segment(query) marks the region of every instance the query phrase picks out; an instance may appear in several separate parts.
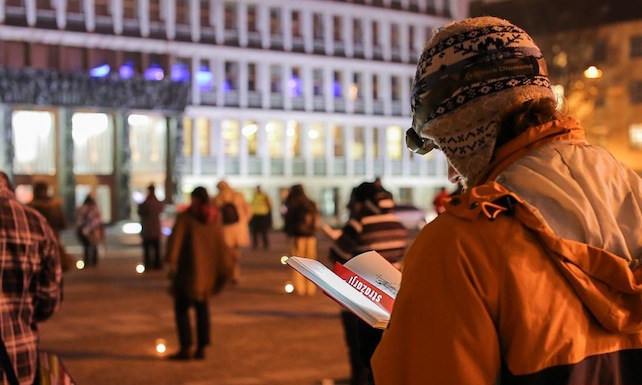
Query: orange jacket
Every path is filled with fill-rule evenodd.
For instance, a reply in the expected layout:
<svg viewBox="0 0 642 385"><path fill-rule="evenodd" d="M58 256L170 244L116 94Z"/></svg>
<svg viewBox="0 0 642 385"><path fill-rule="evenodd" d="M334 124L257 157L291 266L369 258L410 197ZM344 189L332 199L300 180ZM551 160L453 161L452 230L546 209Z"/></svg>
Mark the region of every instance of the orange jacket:
<svg viewBox="0 0 642 385"><path fill-rule="evenodd" d="M400 290L396 299L390 323L372 360L376 385L477 384L564 384L621 384L642 383L642 371L638 369L642 354L642 268L637 268L642 252L642 183L638 177L604 150L585 144L582 128L572 119L566 118L530 130L500 149L488 173L489 181L448 202L446 211L423 229L406 254Z"/></svg>

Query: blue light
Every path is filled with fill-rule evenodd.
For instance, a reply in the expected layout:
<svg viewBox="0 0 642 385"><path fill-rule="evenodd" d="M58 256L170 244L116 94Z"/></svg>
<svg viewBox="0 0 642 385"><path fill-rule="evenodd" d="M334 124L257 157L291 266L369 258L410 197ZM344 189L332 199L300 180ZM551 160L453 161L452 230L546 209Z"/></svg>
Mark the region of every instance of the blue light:
<svg viewBox="0 0 642 385"><path fill-rule="evenodd" d="M288 87L289 93L291 97L297 97L302 95L302 83L301 81L298 77L294 76L288 81Z"/></svg>
<svg viewBox="0 0 642 385"><path fill-rule="evenodd" d="M162 68L158 65L157 64L153 64L148 68L146 69L144 73L144 77L146 80L159 81L163 79L164 77L164 72Z"/></svg>
<svg viewBox="0 0 642 385"><path fill-rule="evenodd" d="M188 68L186 64L182 63L177 63L172 66L171 71L171 77L172 81L179 82L185 82L190 80L190 73Z"/></svg>
<svg viewBox="0 0 642 385"><path fill-rule="evenodd" d="M119 76L123 79L129 79L133 77L134 75L134 70L132 62L128 62L124 64L119 68Z"/></svg>
<svg viewBox="0 0 642 385"><path fill-rule="evenodd" d="M195 76L196 81L202 91L210 90L213 86L213 73L209 70L207 66L201 66L199 70Z"/></svg>
<svg viewBox="0 0 642 385"><path fill-rule="evenodd" d="M92 77L99 78L103 78L108 76L110 72L110 67L108 64L104 64L93 68L89 71L90 76Z"/></svg>
<svg viewBox="0 0 642 385"><path fill-rule="evenodd" d="M337 98L341 98L342 96L342 90L340 82L336 81L334 83L334 97Z"/></svg>

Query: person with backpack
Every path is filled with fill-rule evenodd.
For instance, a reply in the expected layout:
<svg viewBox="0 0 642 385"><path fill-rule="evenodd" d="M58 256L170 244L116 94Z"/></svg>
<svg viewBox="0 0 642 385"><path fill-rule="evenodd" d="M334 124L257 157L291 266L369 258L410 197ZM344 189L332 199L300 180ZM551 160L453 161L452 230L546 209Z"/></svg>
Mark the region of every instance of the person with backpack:
<svg viewBox="0 0 642 385"><path fill-rule="evenodd" d="M219 192L213 199L213 203L220 211L223 228L224 238L227 246L231 248L234 258L234 269L232 283L237 285L240 280L240 263L241 249L249 246L250 242L249 227L249 222L252 216L252 211L251 207L244 198L243 194L231 188L225 180L221 180L217 185Z"/></svg>
<svg viewBox="0 0 642 385"><path fill-rule="evenodd" d="M308 198L302 185L296 184L291 187L285 202L284 232L289 237L289 255L294 256L317 259L317 241L315 236L319 221L319 213L315 202ZM316 285L297 272L293 270L292 281L295 292L299 295L314 295L316 292Z"/></svg>

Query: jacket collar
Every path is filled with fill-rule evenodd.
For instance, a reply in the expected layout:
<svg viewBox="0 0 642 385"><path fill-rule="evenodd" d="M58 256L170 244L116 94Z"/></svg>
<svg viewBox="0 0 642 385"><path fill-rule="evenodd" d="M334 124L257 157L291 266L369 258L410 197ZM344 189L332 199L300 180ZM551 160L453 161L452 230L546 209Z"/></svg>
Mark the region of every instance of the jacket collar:
<svg viewBox="0 0 642 385"><path fill-rule="evenodd" d="M575 142L578 145L586 145L585 134L584 130L580 125L577 119L569 116L531 128L495 151L487 172L480 179L481 183L493 180L507 167L517 159L521 157L530 151L550 142L566 140Z"/></svg>

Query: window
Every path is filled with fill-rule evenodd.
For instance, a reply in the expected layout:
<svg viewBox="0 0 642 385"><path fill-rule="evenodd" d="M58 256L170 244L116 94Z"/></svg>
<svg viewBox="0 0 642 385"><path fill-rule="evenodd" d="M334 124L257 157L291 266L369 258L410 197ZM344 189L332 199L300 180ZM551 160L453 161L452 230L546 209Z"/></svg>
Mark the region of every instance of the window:
<svg viewBox="0 0 642 385"><path fill-rule="evenodd" d="M410 25L409 27L408 25L408 47L407 47L414 56L415 44L415 30L414 26Z"/></svg>
<svg viewBox="0 0 642 385"><path fill-rule="evenodd" d="M363 85L363 75L359 73L354 73L353 76L353 81L351 85L350 92L350 99L353 100L361 100L363 97L363 93L362 89Z"/></svg>
<svg viewBox="0 0 642 385"><path fill-rule="evenodd" d="M231 2L225 2L224 9L224 22L225 30L237 30L237 11L236 4Z"/></svg>
<svg viewBox="0 0 642 385"><path fill-rule="evenodd" d="M638 149L642 149L642 123L637 123L639 124L632 124L629 128L629 139L632 147Z"/></svg>
<svg viewBox="0 0 642 385"><path fill-rule="evenodd" d="M317 69L313 69L313 95L316 96L323 96L324 94L324 89L323 85L324 81L323 82L324 77L323 70L321 69L315 68Z"/></svg>
<svg viewBox="0 0 642 385"><path fill-rule="evenodd" d="M398 76L391 76L391 97L393 101L400 101L401 99L401 86L400 77Z"/></svg>
<svg viewBox="0 0 642 385"><path fill-rule="evenodd" d="M225 61L225 80L224 91L238 91L238 78L239 74L238 72L239 64L235 62L231 62Z"/></svg>
<svg viewBox="0 0 642 385"><path fill-rule="evenodd" d="M332 129L332 134L334 145L334 156L339 157L345 157L345 147L344 132L344 128L338 125L334 125L331 129Z"/></svg>
<svg viewBox="0 0 642 385"><path fill-rule="evenodd" d="M247 144L248 154L255 157L258 153L258 126L256 122L252 121L245 121L241 130L242 134L246 139Z"/></svg>
<svg viewBox="0 0 642 385"><path fill-rule="evenodd" d="M113 125L108 115L103 113L74 113L72 117L72 136L74 144L74 173L78 175L97 174L111 174L113 171Z"/></svg>
<svg viewBox="0 0 642 385"><path fill-rule="evenodd" d="M608 53L608 49L607 42L603 40L599 40L601 41L595 41L592 48L593 48L593 59L594 63L603 63L607 61Z"/></svg>
<svg viewBox="0 0 642 385"><path fill-rule="evenodd" d="M20 110L12 113L12 132L14 148L13 172L17 174L49 174L53 175L55 172L55 117L53 113L44 111ZM92 135L88 131L86 136ZM98 126L94 131L100 130Z"/></svg>
<svg viewBox="0 0 642 385"><path fill-rule="evenodd" d="M372 96L374 100L378 100L382 98L381 97L379 87L379 76L373 73L372 78Z"/></svg>
<svg viewBox="0 0 642 385"><path fill-rule="evenodd" d="M189 157L193 155L193 151L196 150L201 156L205 157L210 156L210 124L208 118L194 118L196 119L185 118L183 121L183 148L182 155ZM193 142L193 131L196 130L196 143Z"/></svg>
<svg viewBox="0 0 642 385"><path fill-rule="evenodd" d="M316 40L323 40L324 38L324 24L323 15L318 13L314 13L313 16L313 38Z"/></svg>
<svg viewBox="0 0 642 385"><path fill-rule="evenodd" d="M343 40L343 31L342 18L339 16L333 16L333 31L334 41L337 42L342 42Z"/></svg>
<svg viewBox="0 0 642 385"><path fill-rule="evenodd" d="M271 93L282 93L282 70L280 65L270 65L270 81Z"/></svg>
<svg viewBox="0 0 642 385"><path fill-rule="evenodd" d="M640 80L635 80L637 81L632 81L629 88L630 98L632 104L637 104L642 103L642 81Z"/></svg>
<svg viewBox="0 0 642 385"><path fill-rule="evenodd" d="M223 150L225 155L231 157L238 157L240 153L240 131L239 122L235 120L223 120L221 123L221 134L223 142Z"/></svg>
<svg viewBox="0 0 642 385"><path fill-rule="evenodd" d="M395 50L401 49L400 48L400 36L399 25L394 23L390 25L390 31L391 47Z"/></svg>
<svg viewBox="0 0 642 385"><path fill-rule="evenodd" d="M276 8L270 8L269 15L270 13L270 34L273 36L281 36L281 13L280 9Z"/></svg>
<svg viewBox="0 0 642 385"><path fill-rule="evenodd" d="M258 18L257 9L256 5L248 4L247 9L247 29L249 33L258 33Z"/></svg>
<svg viewBox="0 0 642 385"><path fill-rule="evenodd" d="M323 125L318 123L314 123L310 125L308 132L308 136L310 143L311 152L313 158L325 158L326 154L325 129Z"/></svg>
<svg viewBox="0 0 642 385"><path fill-rule="evenodd" d="M342 92L343 84L343 76L341 72L339 71L334 71L333 74L333 87L334 97L335 99L339 99L343 98L343 90Z"/></svg>
<svg viewBox="0 0 642 385"><path fill-rule="evenodd" d="M290 97L298 97L302 96L302 88L301 71L300 67L292 67L290 79L288 81L288 92Z"/></svg>
<svg viewBox="0 0 642 385"><path fill-rule="evenodd" d="M301 12L297 10L293 10L291 15L292 31L292 36L297 38L301 38L303 37L302 33L301 22Z"/></svg>
<svg viewBox="0 0 642 385"><path fill-rule="evenodd" d="M247 82L248 91L257 91L257 68L255 63L248 63L248 84Z"/></svg>
<svg viewBox="0 0 642 385"><path fill-rule="evenodd" d="M354 44L363 45L364 33L362 26L362 21L358 19L353 19L353 42Z"/></svg>
<svg viewBox="0 0 642 385"><path fill-rule="evenodd" d="M630 38L630 56L631 58L642 57L642 35L635 35Z"/></svg>
<svg viewBox="0 0 642 385"><path fill-rule="evenodd" d="M129 134L129 140L131 155L131 171L135 173L142 172L164 172L165 168L166 150L165 141L166 131L166 122L163 116L152 115L132 114L128 116Z"/></svg>
<svg viewBox="0 0 642 385"><path fill-rule="evenodd" d="M373 20L372 25L372 43L374 47L380 47L380 26L378 22Z"/></svg>
<svg viewBox="0 0 642 385"><path fill-rule="evenodd" d="M386 141L388 157L393 160L400 160L402 157L402 151L405 151L405 136L401 127L397 126L392 126L386 128Z"/></svg>
<svg viewBox="0 0 642 385"><path fill-rule="evenodd" d="M269 157L272 159L279 159L284 157L283 147L284 137L285 139L283 126L281 122L276 120L270 120L266 125L266 130L268 145Z"/></svg>
<svg viewBox="0 0 642 385"><path fill-rule="evenodd" d="M286 133L288 138L288 146L287 151L290 157L296 157L301 155L301 127L298 121L292 120L288 120L286 126L287 124L287 129Z"/></svg>
<svg viewBox="0 0 642 385"><path fill-rule="evenodd" d="M365 159L365 127L354 127L354 136L352 139L352 155L353 159Z"/></svg>

